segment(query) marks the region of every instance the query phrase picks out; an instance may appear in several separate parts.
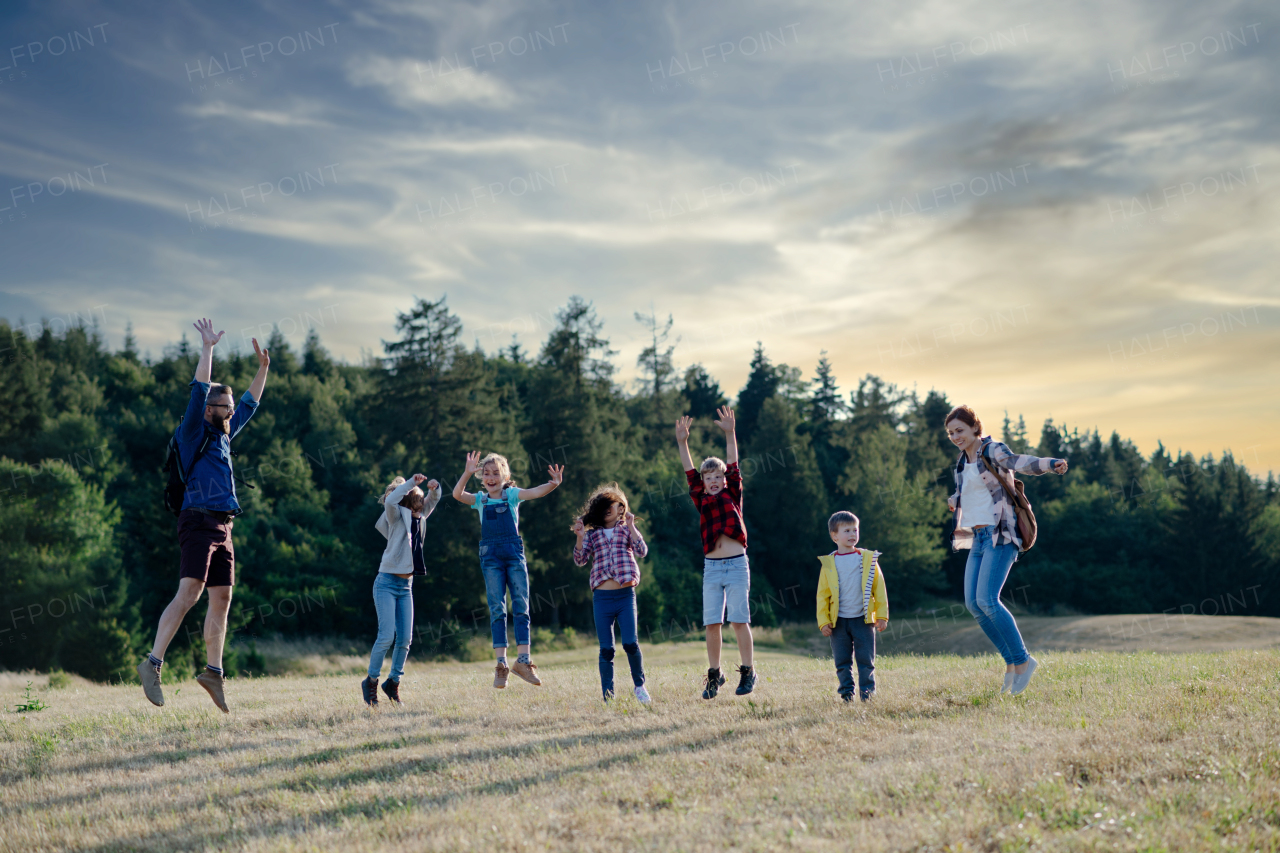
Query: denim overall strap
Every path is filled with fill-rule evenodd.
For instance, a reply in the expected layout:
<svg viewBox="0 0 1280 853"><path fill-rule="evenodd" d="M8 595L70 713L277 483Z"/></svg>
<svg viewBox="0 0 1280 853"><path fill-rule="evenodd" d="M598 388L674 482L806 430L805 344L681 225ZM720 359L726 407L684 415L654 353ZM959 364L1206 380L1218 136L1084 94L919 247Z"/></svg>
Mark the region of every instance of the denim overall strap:
<svg viewBox="0 0 1280 853"><path fill-rule="evenodd" d="M483 503L480 511L482 528L481 533L481 542L487 542L519 538L516 515L516 509L505 499L498 501L491 500L486 494L481 493L480 497Z"/></svg>

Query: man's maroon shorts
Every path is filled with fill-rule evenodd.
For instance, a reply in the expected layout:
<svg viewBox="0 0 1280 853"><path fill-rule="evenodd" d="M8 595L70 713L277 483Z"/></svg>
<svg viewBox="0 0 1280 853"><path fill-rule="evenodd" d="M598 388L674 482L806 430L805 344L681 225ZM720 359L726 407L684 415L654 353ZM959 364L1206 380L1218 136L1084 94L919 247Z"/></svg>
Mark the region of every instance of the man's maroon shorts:
<svg viewBox="0 0 1280 853"><path fill-rule="evenodd" d="M230 520L225 523L210 515L194 510L185 510L180 513L177 526L180 549L180 577L200 580L210 587L234 586L234 552L232 542L232 524Z"/></svg>

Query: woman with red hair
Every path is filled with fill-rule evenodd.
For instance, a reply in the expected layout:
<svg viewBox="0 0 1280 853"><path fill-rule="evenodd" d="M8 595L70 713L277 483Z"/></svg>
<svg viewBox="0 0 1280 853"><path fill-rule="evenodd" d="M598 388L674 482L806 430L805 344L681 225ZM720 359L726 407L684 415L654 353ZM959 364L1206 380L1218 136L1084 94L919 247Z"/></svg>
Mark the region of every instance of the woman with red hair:
<svg viewBox="0 0 1280 853"><path fill-rule="evenodd" d="M956 490L948 499L948 507L957 514L952 543L953 550L969 549L964 578L964 603L1005 660L1006 670L1002 691L1017 695L1027 688L1038 662L1028 654L1013 616L1000 600L1000 592L1019 553L1032 543L1024 541L1015 509L1015 498L1004 485L1007 479L1012 487L1012 474L1040 475L1051 471L1065 475L1068 465L1066 460L1013 453L1008 446L982 434L982 423L972 408L963 405L953 408L943 421L948 437L961 452L955 467Z"/></svg>

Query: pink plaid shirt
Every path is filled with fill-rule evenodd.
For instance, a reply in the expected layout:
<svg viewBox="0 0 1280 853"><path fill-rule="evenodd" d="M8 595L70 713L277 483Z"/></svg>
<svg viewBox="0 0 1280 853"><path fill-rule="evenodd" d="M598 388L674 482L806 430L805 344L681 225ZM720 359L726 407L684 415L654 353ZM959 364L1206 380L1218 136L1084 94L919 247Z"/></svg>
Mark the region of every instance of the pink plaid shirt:
<svg viewBox="0 0 1280 853"><path fill-rule="evenodd" d="M640 578L640 571L636 558L647 557L647 545L637 530L633 538L629 526L621 523L614 527L611 540L604 529L591 529L585 533L582 548L574 547L573 558L576 565L585 567L589 558L593 558L593 566L590 575L590 585L593 590L606 580L613 579L623 586L637 585Z"/></svg>

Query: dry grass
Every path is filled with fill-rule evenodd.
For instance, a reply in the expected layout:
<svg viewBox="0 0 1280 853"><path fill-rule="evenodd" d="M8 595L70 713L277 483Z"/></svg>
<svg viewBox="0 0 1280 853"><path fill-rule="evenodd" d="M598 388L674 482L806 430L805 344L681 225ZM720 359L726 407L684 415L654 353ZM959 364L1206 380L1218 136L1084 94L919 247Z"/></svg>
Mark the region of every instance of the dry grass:
<svg viewBox="0 0 1280 853"><path fill-rule="evenodd" d="M160 710L147 705L138 687L75 685L41 694L52 707L36 714L0 715L0 849L9 850L574 850L885 850L1280 849L1280 652L1254 650L1192 655L1046 652L1030 693L1015 699L997 696L1001 668L992 657L881 657L879 696L870 706L838 704L830 662L776 652L760 653L761 685L749 701L731 692L708 704L696 698L702 651L693 643L646 648L654 706L646 710L629 697L603 707L590 649L540 655L546 686L494 691L486 664L412 665L404 680L405 708L366 711L353 676L263 678L230 684L231 715L221 715L191 681ZM17 689L5 681L3 699L12 705Z"/></svg>

